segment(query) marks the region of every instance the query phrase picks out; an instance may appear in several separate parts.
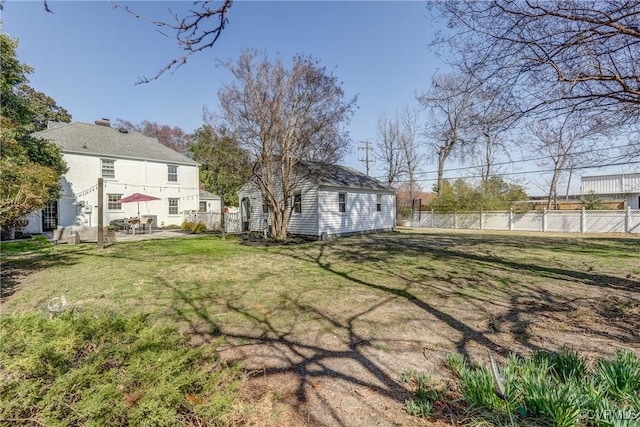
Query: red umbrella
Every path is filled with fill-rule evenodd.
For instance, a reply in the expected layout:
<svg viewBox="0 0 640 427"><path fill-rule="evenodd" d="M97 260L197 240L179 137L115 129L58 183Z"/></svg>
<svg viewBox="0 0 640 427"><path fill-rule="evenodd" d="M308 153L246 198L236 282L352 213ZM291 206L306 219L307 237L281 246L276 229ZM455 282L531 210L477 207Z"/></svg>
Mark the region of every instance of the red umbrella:
<svg viewBox="0 0 640 427"><path fill-rule="evenodd" d="M139 193L134 193L131 195L126 197L119 200L118 202L120 203L124 203L137 202L138 204L138 218L140 217L139 202L152 201L156 200L160 200L160 198L152 196Z"/></svg>

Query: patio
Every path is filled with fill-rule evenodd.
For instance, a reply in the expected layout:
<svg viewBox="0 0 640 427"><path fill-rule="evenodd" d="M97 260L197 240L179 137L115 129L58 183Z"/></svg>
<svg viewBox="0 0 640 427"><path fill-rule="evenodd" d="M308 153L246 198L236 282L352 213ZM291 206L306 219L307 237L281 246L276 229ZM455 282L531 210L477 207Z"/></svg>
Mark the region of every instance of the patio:
<svg viewBox="0 0 640 427"><path fill-rule="evenodd" d="M176 238L193 236L197 236L197 235L184 232L178 229L173 230L159 229L154 229L152 233L144 233L130 234L123 231L118 231L116 234L116 242L126 242L146 240L159 239Z"/></svg>

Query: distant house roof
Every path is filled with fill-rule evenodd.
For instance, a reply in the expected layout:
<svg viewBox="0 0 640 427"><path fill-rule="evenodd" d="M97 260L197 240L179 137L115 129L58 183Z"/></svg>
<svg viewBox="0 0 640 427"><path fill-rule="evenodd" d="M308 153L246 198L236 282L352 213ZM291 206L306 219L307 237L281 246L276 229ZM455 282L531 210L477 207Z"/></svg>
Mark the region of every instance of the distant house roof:
<svg viewBox="0 0 640 427"><path fill-rule="evenodd" d="M102 125L97 125L78 122L63 124L53 121L48 129L33 133L34 136L50 140L60 147L63 153L70 153L100 156L146 160L191 165L198 165L194 160L163 145L156 138L148 137L134 130L126 131Z"/></svg>
<svg viewBox="0 0 640 427"><path fill-rule="evenodd" d="M205 190L200 189L199 192L199 199L202 200L216 200L220 199L220 196L216 195Z"/></svg>

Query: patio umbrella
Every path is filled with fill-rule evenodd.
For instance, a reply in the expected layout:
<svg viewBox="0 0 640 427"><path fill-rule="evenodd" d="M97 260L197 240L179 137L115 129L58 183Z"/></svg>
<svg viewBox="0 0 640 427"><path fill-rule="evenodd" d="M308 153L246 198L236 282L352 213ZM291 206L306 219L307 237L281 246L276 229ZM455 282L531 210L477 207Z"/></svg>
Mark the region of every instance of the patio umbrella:
<svg viewBox="0 0 640 427"><path fill-rule="evenodd" d="M126 203L137 202L138 210L138 218L140 218L140 215L139 202L152 201L156 200L160 200L160 198L152 196L139 193L134 193L131 195L126 197L119 200L118 202L121 203Z"/></svg>

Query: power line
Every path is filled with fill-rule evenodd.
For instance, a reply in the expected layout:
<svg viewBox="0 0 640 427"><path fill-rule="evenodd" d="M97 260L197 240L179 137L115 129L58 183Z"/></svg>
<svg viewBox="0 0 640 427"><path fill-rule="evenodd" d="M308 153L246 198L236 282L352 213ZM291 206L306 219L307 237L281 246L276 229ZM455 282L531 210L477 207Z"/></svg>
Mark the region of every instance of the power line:
<svg viewBox="0 0 640 427"><path fill-rule="evenodd" d="M640 164L640 160L638 161L633 161L613 163L582 166L575 166L571 168L570 167L559 169L561 171L565 171L571 169L575 170L590 169L594 169L604 167L619 166L635 164ZM540 170L526 171L514 172L496 173L495 176L500 176L523 175L532 174L549 173L554 172L554 169L550 169L546 170ZM444 180L482 178L482 175L467 175L463 176L445 177ZM419 182L428 182L437 181L437 178L424 178L415 180ZM394 183L409 183L409 180L399 180Z"/></svg>
<svg viewBox="0 0 640 427"><path fill-rule="evenodd" d="M603 151L629 147L640 146L640 143L629 143L631 144L626 144L601 148L597 148L574 153L570 156L575 156ZM500 166L544 160L551 158L553 156L543 156L534 158L514 160L494 163L491 166ZM486 167L486 164L481 164L479 165L459 167L447 169L445 172L451 172L455 171L468 170L471 168L477 168ZM418 172L413 175L419 176L437 173L437 170L432 170L430 171ZM374 178L381 179L387 178L384 176L378 176ZM573 169L579 169L581 168L575 167ZM405 183L409 181L401 181ZM529 173L536 173L534 172L526 172Z"/></svg>

